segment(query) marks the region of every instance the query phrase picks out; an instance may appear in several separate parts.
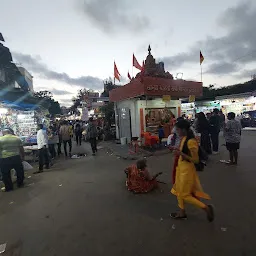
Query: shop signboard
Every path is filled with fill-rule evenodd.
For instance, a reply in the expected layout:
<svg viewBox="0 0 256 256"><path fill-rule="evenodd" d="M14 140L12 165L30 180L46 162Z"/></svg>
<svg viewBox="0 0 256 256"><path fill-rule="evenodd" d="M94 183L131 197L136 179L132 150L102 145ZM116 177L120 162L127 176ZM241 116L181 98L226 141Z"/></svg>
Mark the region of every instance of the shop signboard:
<svg viewBox="0 0 256 256"><path fill-rule="evenodd" d="M194 102L195 102L195 95L190 95L189 98L189 103Z"/></svg>
<svg viewBox="0 0 256 256"><path fill-rule="evenodd" d="M162 99L164 103L165 102L169 102L171 100L171 96L169 95L163 95Z"/></svg>

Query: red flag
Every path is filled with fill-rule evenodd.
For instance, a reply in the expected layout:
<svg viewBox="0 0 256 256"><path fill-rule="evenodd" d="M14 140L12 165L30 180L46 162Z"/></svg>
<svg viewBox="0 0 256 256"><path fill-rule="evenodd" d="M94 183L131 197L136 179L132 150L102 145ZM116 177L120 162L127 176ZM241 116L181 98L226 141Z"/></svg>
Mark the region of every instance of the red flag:
<svg viewBox="0 0 256 256"><path fill-rule="evenodd" d="M115 62L114 63L114 78L116 78L120 83L120 76L121 76L118 70Z"/></svg>
<svg viewBox="0 0 256 256"><path fill-rule="evenodd" d="M133 55L133 66L138 69L141 70L142 70L142 68L140 64L138 62L134 54Z"/></svg>
<svg viewBox="0 0 256 256"><path fill-rule="evenodd" d="M204 57L201 51L200 52L200 65L203 63L204 59Z"/></svg>
<svg viewBox="0 0 256 256"><path fill-rule="evenodd" d="M128 74L127 74L129 79L132 80L131 76L130 75L128 70Z"/></svg>

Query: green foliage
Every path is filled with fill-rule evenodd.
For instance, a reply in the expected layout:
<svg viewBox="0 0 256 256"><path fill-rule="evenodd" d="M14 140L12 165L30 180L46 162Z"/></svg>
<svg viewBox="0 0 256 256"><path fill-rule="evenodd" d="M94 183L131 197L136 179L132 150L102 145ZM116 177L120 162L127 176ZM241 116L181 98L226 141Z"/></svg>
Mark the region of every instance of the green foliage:
<svg viewBox="0 0 256 256"><path fill-rule="evenodd" d="M101 107L100 106L100 111L104 114L105 118L109 123L110 124L114 123L115 121L114 103L112 102L108 102L110 103L107 103Z"/></svg>
<svg viewBox="0 0 256 256"><path fill-rule="evenodd" d="M52 93L48 91L39 91L34 93L34 97L40 100L43 104L43 105L47 107L49 112L51 116L54 116L58 114L61 114L61 109L59 103L59 102L54 100L53 97Z"/></svg>
<svg viewBox="0 0 256 256"><path fill-rule="evenodd" d="M256 80L252 80L242 84L238 84L224 87L219 88L215 88L214 85L209 85L209 87L203 87L203 96L197 99L202 100L213 100L216 98L214 97L226 95L237 94L248 92L252 92L252 91L256 90Z"/></svg>

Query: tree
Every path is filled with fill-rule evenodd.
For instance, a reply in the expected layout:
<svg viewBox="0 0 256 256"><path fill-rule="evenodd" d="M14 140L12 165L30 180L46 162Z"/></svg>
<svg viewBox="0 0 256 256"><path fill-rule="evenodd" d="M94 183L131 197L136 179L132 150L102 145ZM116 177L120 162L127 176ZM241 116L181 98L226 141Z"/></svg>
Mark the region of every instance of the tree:
<svg viewBox="0 0 256 256"><path fill-rule="evenodd" d="M108 102L110 103L107 103L101 107L100 106L100 111L104 114L106 121L110 124L115 123L115 118L114 103L112 102Z"/></svg>
<svg viewBox="0 0 256 256"><path fill-rule="evenodd" d="M48 110L51 116L54 116L58 114L61 114L61 109L59 103L59 102L54 100L53 97L52 93L48 91L39 91L34 93L34 97L41 101L43 104Z"/></svg>
<svg viewBox="0 0 256 256"><path fill-rule="evenodd" d="M216 98L214 97L226 95L237 94L248 92L252 92L252 91L256 90L256 80L252 80L241 84L237 84L229 86L217 88L216 89L214 85L209 85L209 87L203 87L203 96L198 98L200 100L213 100Z"/></svg>

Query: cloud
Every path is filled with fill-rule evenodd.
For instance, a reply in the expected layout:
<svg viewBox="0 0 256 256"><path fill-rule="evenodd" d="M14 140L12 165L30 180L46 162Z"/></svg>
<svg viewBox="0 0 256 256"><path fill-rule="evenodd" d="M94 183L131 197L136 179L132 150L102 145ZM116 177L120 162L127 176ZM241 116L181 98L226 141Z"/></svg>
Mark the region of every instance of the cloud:
<svg viewBox="0 0 256 256"><path fill-rule="evenodd" d="M255 31L256 17L256 8L250 0L246 2L243 2L235 6L224 11L217 20L217 24L221 29L225 29L226 33L224 36L218 37L214 37L208 36L205 40L196 42L188 51L171 56L163 57L162 60L165 61L165 65L173 69L181 67L184 64L199 63L199 52L201 49L205 59L205 64L210 63L207 72L211 74L230 74L237 71L245 65L243 64L249 64L256 61L256 35Z"/></svg>
<svg viewBox="0 0 256 256"><path fill-rule="evenodd" d="M61 96L65 95L69 95L73 93L65 90L61 90L52 88L50 91L51 91L53 95Z"/></svg>
<svg viewBox="0 0 256 256"><path fill-rule="evenodd" d="M209 64L208 71L207 69L206 73L215 74L220 74L218 75L224 74L236 72L238 69L238 65L234 63L222 62L223 63L216 62L218 63L214 63L210 65Z"/></svg>
<svg viewBox="0 0 256 256"><path fill-rule="evenodd" d="M73 85L85 88L87 88L95 90L100 90L104 87L103 86L102 80L96 77L88 76L82 76L75 78L71 77L66 73L65 72L61 73L51 70L47 65L42 62L40 56L35 56L35 57L28 54L16 53L18 52L13 52L12 54L15 60L20 63L27 69L37 74L42 78L49 80L54 80L65 83L69 85Z"/></svg>
<svg viewBox="0 0 256 256"><path fill-rule="evenodd" d="M252 78L252 76L256 75L256 69L244 69L243 71L236 75L235 76L240 79L244 79L244 78L248 79Z"/></svg>
<svg viewBox="0 0 256 256"><path fill-rule="evenodd" d="M146 30L150 26L150 22L147 16L139 15L135 13L131 13L131 11L127 12L130 8L129 3L126 7L126 2L123 0L84 0L83 7L83 12L86 18L88 18L93 25L96 26L105 33L109 34L110 33L118 32L123 31L127 32L127 31L140 33L142 31Z"/></svg>

